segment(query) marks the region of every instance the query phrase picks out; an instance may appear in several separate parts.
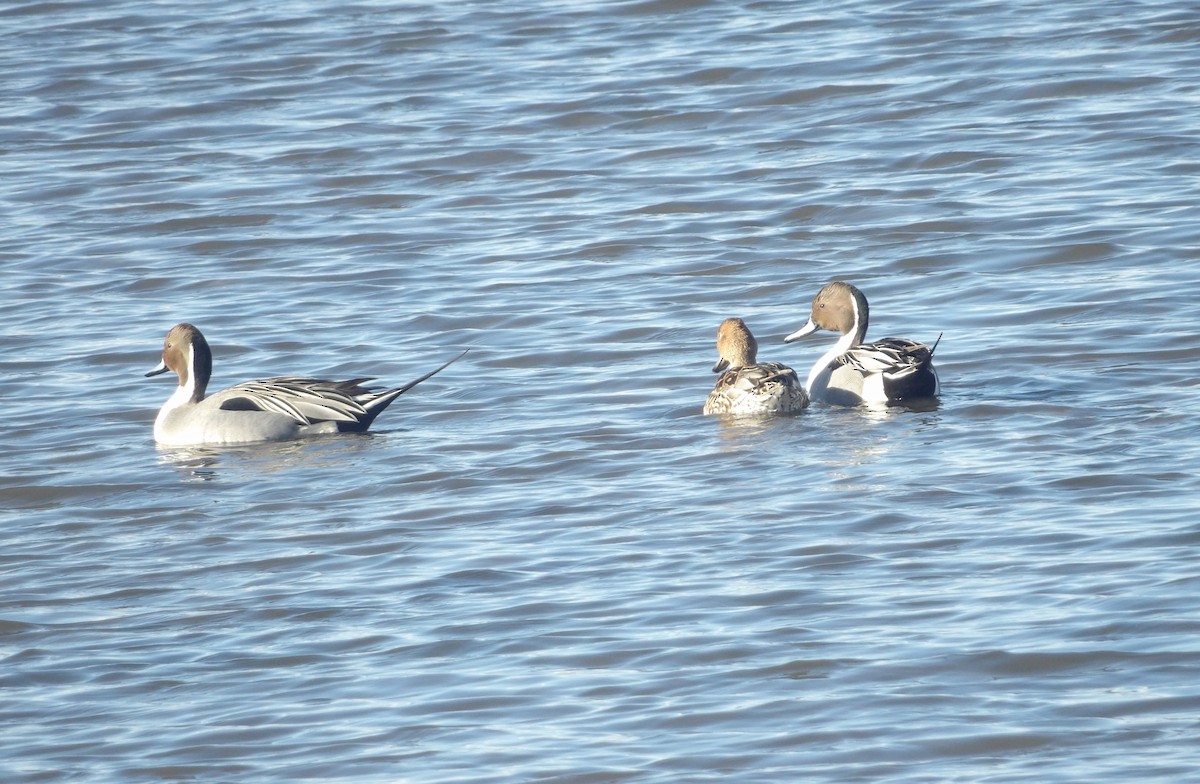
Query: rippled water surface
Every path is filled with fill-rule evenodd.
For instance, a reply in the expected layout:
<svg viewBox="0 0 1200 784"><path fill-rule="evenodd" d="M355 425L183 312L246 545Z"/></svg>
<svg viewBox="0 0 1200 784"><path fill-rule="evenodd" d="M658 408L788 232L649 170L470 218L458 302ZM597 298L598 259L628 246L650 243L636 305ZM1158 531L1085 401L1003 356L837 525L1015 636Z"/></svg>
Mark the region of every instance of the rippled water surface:
<svg viewBox="0 0 1200 784"><path fill-rule="evenodd" d="M5 448L0 451L0 775L4 781L743 782L1180 782L1200 777L1200 450L1196 412L1200 355L1200 12L1187 3L1015 2L516 2L67 2L12 2L0 8L1 377ZM808 369L830 336L784 345L823 282L854 281L871 298L872 333L934 341L945 394L932 410L811 408L795 418L733 423L702 416L719 321L740 315L759 336L761 357ZM214 387L285 372L407 381L470 346L465 359L403 397L367 435L232 450L158 450L150 426L172 383L148 378L167 328L184 319L201 326L216 351Z"/></svg>

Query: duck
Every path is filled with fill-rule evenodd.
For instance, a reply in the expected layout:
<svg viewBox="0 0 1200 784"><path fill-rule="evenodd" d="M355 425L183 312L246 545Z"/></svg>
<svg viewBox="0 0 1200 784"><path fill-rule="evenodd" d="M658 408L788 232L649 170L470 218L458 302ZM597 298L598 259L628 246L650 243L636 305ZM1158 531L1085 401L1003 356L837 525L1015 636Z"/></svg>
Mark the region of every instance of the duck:
<svg viewBox="0 0 1200 784"><path fill-rule="evenodd" d="M205 397L212 370L212 350L199 328L187 322L174 325L166 335L160 363L144 376L153 377L173 370L178 376L178 386L159 411L154 424L154 441L165 446L229 445L284 441L325 434L366 431L381 412L403 393L438 373L468 353L464 351L441 366L402 386L380 391L362 386L370 377L339 381L297 376L280 376L244 382Z"/></svg>
<svg viewBox="0 0 1200 784"><path fill-rule="evenodd" d="M719 325L717 338L718 360L711 370L721 373L706 401L703 414L744 415L758 416L796 413L809 405L809 399L796 372L791 368L776 362L757 363L758 344L748 327L741 318L728 318Z"/></svg>
<svg viewBox="0 0 1200 784"><path fill-rule="evenodd" d="M842 334L835 345L823 354L813 366L805 382L805 388L811 399L837 405L882 404L887 405L932 399L940 395L940 383L932 358L941 336L931 346L906 338L886 338L870 343L864 343L869 321L868 299L858 288L844 281L834 281L822 287L813 300L810 318L804 326L783 338L788 344L822 329Z"/></svg>

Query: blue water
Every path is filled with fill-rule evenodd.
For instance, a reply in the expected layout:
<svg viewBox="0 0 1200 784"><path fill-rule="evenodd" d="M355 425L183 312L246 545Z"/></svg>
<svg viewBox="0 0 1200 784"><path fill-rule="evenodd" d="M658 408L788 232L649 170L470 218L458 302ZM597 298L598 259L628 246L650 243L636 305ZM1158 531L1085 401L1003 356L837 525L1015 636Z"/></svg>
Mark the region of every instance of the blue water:
<svg viewBox="0 0 1200 784"><path fill-rule="evenodd" d="M385 3L112 2L13 3L0 9L1 382L5 447L0 453L0 777L5 781L687 782L1181 782L1200 776L1199 443L1194 411L1199 373L1200 12L1183 3L851 3L835 8L785 2ZM741 316L758 336L761 358L808 370L833 336L784 345L822 284L842 277L870 297L873 335L935 340L944 395L932 410L812 408L793 418L734 423L701 415L721 319ZM147 380L169 326L187 319L203 329L215 352L214 388L269 374L372 375L398 385L470 347L467 357L406 395L366 435L218 451L155 448L151 422L173 387L167 376Z"/></svg>

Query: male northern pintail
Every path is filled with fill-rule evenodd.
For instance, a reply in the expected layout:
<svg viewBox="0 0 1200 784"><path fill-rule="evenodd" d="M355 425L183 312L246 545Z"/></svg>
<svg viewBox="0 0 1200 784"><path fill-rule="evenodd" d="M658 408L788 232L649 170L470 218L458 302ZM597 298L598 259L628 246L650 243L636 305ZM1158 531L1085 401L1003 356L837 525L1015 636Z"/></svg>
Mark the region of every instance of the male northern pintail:
<svg viewBox="0 0 1200 784"><path fill-rule="evenodd" d="M916 341L900 338L887 338L871 343L862 343L868 327L869 313L867 299L859 289L845 282L837 281L824 286L814 298L810 318L805 326L785 338L785 342L791 342L821 329L839 332L843 335L814 365L804 386L812 399L840 405L856 405L860 403L894 403L935 397L941 389L932 360L937 341L932 348Z"/></svg>
<svg viewBox="0 0 1200 784"><path fill-rule="evenodd" d="M794 370L778 362L756 363L757 342L741 318L728 318L719 326L717 342L719 357L712 372L722 372L704 405L704 414L757 415L796 413L808 405L809 399Z"/></svg>
<svg viewBox="0 0 1200 784"><path fill-rule="evenodd" d="M212 368L212 352L200 330L187 322L175 325L166 336L160 364L145 376L153 376L171 370L178 374L179 386L159 411L154 428L155 440L164 445L238 444L285 440L328 433L365 431L382 411L404 392L436 374L461 357L466 351L442 366L402 386L385 391L373 391L360 385L370 378L335 381L304 377L276 377L245 382L205 397Z"/></svg>

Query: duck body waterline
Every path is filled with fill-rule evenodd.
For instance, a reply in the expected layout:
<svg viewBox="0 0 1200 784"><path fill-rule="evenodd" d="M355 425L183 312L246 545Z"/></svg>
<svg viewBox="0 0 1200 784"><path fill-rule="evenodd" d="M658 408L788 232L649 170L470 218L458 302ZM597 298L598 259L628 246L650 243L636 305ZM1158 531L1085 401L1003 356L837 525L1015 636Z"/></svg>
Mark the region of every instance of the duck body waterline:
<svg viewBox="0 0 1200 784"><path fill-rule="evenodd" d="M865 295L855 287L840 280L822 287L814 299L810 317L805 326L784 338L785 342L792 342L820 330L827 330L842 333L837 342L814 363L804 385L811 399L837 405L890 404L929 400L940 394L940 381L933 363L934 347L907 338L886 338L870 343L863 343L869 322L869 308Z"/></svg>
<svg viewBox="0 0 1200 784"><path fill-rule="evenodd" d="M287 440L343 432L363 432L399 396L460 358L466 351L436 369L401 387L379 391L362 386L369 378L335 381L299 376L280 376L244 382L206 397L205 393L212 371L212 352L200 329L183 322L173 327L165 339L161 363L145 376L151 376L174 370L180 383L158 413L154 427L155 441L164 446L228 445Z"/></svg>
<svg viewBox="0 0 1200 784"><path fill-rule="evenodd" d="M721 373L706 400L703 413L737 416L764 416L795 413L808 406L809 399L794 370L778 362L757 363L757 342L741 319L731 318L724 321L718 331L718 348L719 358L712 371Z"/></svg>

